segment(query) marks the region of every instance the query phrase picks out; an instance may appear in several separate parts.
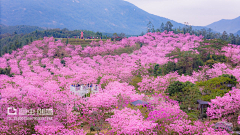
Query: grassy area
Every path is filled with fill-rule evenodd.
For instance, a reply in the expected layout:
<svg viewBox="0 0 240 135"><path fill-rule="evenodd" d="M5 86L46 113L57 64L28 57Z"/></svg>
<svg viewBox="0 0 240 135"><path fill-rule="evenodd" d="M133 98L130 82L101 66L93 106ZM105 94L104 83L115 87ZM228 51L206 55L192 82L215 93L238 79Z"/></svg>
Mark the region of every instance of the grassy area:
<svg viewBox="0 0 240 135"><path fill-rule="evenodd" d="M115 55L122 55L120 54L125 53L132 54L135 50L139 50L141 48L140 45L141 44L136 43L136 45L134 46L122 48L120 48L116 50L114 50Z"/></svg>
<svg viewBox="0 0 240 135"><path fill-rule="evenodd" d="M73 38L69 38L68 41L69 44L74 45L83 45L81 46L85 47L91 43L93 41L98 42L101 40L99 39L83 39ZM62 38L62 42L65 43L66 43L67 39L68 38ZM105 39L100 39L105 42L107 40Z"/></svg>

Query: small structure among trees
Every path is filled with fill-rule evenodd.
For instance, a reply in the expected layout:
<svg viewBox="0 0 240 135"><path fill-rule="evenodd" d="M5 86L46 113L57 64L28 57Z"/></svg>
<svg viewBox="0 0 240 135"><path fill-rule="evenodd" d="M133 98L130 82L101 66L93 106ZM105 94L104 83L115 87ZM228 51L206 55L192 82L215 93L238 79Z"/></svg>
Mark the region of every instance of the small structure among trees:
<svg viewBox="0 0 240 135"><path fill-rule="evenodd" d="M136 100L138 101L131 102L131 105L135 106L140 105L144 106L148 105L148 102L147 102L140 100Z"/></svg>
<svg viewBox="0 0 240 135"><path fill-rule="evenodd" d="M92 94L98 93L99 92L98 85L91 84L85 85L87 84L82 85L84 84L79 85L81 84L74 84L70 86L70 91L79 96L84 97L86 95L91 93Z"/></svg>
<svg viewBox="0 0 240 135"><path fill-rule="evenodd" d="M209 105L210 102L201 100L197 100L198 108L199 111L200 109L201 116L204 112L205 114L204 109L205 109L210 106Z"/></svg>

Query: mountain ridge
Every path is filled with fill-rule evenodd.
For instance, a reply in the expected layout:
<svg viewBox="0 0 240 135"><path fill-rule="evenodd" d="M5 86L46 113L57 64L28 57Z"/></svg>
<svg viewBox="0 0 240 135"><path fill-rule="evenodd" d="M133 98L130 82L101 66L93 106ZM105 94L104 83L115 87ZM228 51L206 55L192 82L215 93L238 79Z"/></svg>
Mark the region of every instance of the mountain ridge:
<svg viewBox="0 0 240 135"><path fill-rule="evenodd" d="M206 26L207 27L212 29L221 33L224 31L226 31L228 33L236 33L239 29L240 31L240 15L239 17L232 19L222 19L218 21L212 23Z"/></svg>
<svg viewBox="0 0 240 135"><path fill-rule="evenodd" d="M239 30L233 35L239 35L240 37L240 30Z"/></svg>
<svg viewBox="0 0 240 135"><path fill-rule="evenodd" d="M84 0L59 0L57 3L52 0L43 0L39 1L35 0L27 0L20 2L17 0L2 0L1 5L1 13L2 11L1 22L2 24L14 26L15 25L28 25L41 27L54 28L67 28L70 30L81 29L90 30L113 33L115 32L117 33L136 34L136 35L146 31L148 22L151 21L156 28L160 28L161 23L165 23L170 20L174 27L175 28L182 27L185 25L169 19L151 14L137 7L131 3L126 1L120 0L111 0L113 1L105 0L100 1L96 0L91 0L91 2ZM205 27L203 27L193 26L193 29L201 29Z"/></svg>

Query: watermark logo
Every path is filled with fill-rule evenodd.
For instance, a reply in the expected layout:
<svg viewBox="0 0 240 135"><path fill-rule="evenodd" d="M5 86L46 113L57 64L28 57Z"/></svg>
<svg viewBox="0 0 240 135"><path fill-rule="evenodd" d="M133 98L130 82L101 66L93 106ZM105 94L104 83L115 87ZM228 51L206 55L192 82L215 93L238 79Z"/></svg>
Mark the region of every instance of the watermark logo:
<svg viewBox="0 0 240 135"><path fill-rule="evenodd" d="M8 107L7 110L7 115L17 115L17 109L14 107Z"/></svg>
<svg viewBox="0 0 240 135"><path fill-rule="evenodd" d="M37 115L48 115L46 116L50 115L53 115L53 108L48 108L50 109L37 109Z"/></svg>
<svg viewBox="0 0 240 135"><path fill-rule="evenodd" d="M15 105L9 104L0 104L0 120L4 119L7 120L18 120L16 121L23 120L33 120L52 121L57 121L62 118L64 119L60 121L66 122L67 112L67 108L66 104L56 104L52 105L34 104L36 105L29 104L31 105L25 104L19 104Z"/></svg>

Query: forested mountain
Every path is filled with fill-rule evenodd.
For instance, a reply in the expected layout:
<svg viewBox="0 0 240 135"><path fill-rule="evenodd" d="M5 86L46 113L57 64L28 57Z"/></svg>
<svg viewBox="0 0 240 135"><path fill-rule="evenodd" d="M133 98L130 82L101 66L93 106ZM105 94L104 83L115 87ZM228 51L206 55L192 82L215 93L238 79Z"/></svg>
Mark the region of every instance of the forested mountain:
<svg viewBox="0 0 240 135"><path fill-rule="evenodd" d="M239 17L229 20L231 19L223 19L219 21L218 21L206 26L207 27L212 29L216 31L221 33L225 31L228 33L236 33L239 29L240 31L240 15Z"/></svg>
<svg viewBox="0 0 240 135"><path fill-rule="evenodd" d="M22 1L16 0L1 0L1 23L8 25L27 25L43 27L52 28L67 28L70 30L82 29L96 31L106 32L113 33L115 32L120 33L122 32L128 34L139 34L147 29L146 24L150 21L154 24L155 28L159 28L161 23L165 23L170 20L176 29L180 26L183 27L184 25L163 17L155 16L157 15L150 14L143 10L130 3L123 0L100 0L58 0L57 2L53 0L26 0ZM195 29L200 29L204 27L192 27Z"/></svg>
<svg viewBox="0 0 240 135"><path fill-rule="evenodd" d="M0 25L0 34L4 34L7 33L11 34L15 32L18 34L25 34L30 33L37 30L43 30L45 29L37 26L18 25L14 26L8 26L1 24Z"/></svg>

